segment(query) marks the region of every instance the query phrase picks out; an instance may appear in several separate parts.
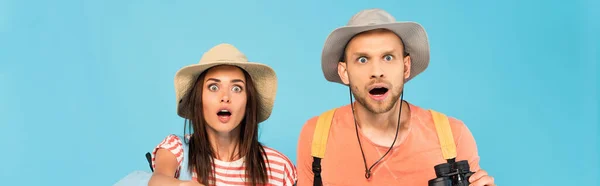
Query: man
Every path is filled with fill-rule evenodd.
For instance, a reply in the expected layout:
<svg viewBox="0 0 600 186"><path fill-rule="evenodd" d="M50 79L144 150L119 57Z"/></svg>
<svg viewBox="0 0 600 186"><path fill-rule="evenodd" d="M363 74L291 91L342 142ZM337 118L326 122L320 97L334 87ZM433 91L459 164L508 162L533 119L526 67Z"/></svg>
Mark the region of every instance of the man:
<svg viewBox="0 0 600 186"><path fill-rule="evenodd" d="M436 178L434 166L447 162L441 148L433 117L431 112L409 103L403 100L404 84L425 70L429 62L429 46L426 32L419 24L410 22L396 22L392 16L380 9L368 9L360 12L353 16L347 26L335 29L327 39L322 54L322 69L327 80L349 86L351 104L337 108L334 113L326 140L324 157L320 159L311 155L316 124L320 117L314 117L307 121L302 130L299 138L297 162L299 178L298 185L303 186L313 185L314 178L313 165L317 173L318 183L329 185L428 185L429 180ZM467 160L471 171L475 173L469 177L470 185L494 185L494 179L479 167L479 158L475 141L467 127L460 121L451 117L447 118L455 145L455 161ZM352 94L356 98L357 102L352 102Z"/></svg>

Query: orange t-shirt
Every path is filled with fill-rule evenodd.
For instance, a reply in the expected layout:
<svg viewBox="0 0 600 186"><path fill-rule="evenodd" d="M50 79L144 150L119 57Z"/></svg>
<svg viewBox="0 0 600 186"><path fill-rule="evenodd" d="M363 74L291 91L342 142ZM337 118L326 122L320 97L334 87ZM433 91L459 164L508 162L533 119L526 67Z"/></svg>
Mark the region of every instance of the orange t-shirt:
<svg viewBox="0 0 600 186"><path fill-rule="evenodd" d="M321 161L321 173L323 185L327 186L338 185L394 185L427 186L429 180L436 178L434 166L447 161L443 157L432 117L430 112L409 103L411 117L409 121L407 136L397 145L371 170L371 176L368 181L365 177L365 169L362 154L357 139L354 121L350 105L346 105L336 110L329 133L325 156ZM313 180L311 148L314 129L318 117L312 117L304 126L300 134L297 154L298 186L309 186L313 184ZM470 131L462 122L448 116L455 142L457 154L456 161L468 160L472 172L479 170L479 158L475 141ZM365 137L359 129L359 133L368 168L387 151L390 147L376 145Z"/></svg>

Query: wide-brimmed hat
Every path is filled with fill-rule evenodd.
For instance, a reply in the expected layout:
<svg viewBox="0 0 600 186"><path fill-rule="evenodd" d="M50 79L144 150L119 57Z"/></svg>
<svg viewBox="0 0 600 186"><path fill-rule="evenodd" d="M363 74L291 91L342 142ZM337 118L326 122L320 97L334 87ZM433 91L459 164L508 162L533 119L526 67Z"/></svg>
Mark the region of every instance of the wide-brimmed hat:
<svg viewBox="0 0 600 186"><path fill-rule="evenodd" d="M257 92L258 110L258 122L262 122L269 118L273 107L276 94L277 84L277 78L273 69L266 65L256 62L249 62L246 56L231 44L223 43L212 48L203 55L198 64L189 65L180 69L175 76L174 81L177 105L177 112L179 116L190 119L191 113L187 99L187 95L195 84L199 75L206 70L212 67L220 65L230 65L239 67L248 73L252 79Z"/></svg>
<svg viewBox="0 0 600 186"><path fill-rule="evenodd" d="M385 11L380 9L368 9L359 12L352 17L346 26L340 27L334 30L327 38L322 52L322 70L326 79L331 82L335 82L343 84L338 74L338 64L347 44L354 35L367 31L381 28L390 30L400 37L403 42L406 52L410 54L411 58L411 70L410 77L406 79L406 82L410 80L426 69L430 59L428 38L424 29L420 24L413 22L396 22L395 18Z"/></svg>

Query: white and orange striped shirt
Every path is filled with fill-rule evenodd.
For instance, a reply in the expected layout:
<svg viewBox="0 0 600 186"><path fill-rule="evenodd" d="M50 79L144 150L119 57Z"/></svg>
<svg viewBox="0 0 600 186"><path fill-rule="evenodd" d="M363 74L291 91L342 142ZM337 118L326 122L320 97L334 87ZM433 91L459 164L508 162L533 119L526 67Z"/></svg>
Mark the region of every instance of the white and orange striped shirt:
<svg viewBox="0 0 600 186"><path fill-rule="evenodd" d="M297 173L294 164L283 154L273 149L263 146L268 160L267 165L268 181L269 185L284 185L289 186L294 185L297 179ZM217 159L213 159L215 166L216 185L249 185L249 180L246 180L244 158L239 159L231 162L225 162ZM182 146L182 141L177 135L168 135L161 143L157 145L152 154L152 166L155 167L155 156L157 151L162 148L168 150L175 155L179 164L183 161L185 151ZM194 171L191 176L194 180L198 178ZM179 175L180 165L176 175Z"/></svg>

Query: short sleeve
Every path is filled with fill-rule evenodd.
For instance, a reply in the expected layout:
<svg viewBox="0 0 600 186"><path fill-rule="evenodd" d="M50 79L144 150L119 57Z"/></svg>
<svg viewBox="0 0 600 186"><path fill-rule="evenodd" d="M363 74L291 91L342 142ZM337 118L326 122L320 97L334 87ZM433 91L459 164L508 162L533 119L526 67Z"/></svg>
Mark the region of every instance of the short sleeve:
<svg viewBox="0 0 600 186"><path fill-rule="evenodd" d="M311 152L312 139L318 118L318 116L316 116L307 121L302 128L299 137L297 148L297 161L298 181L298 185L313 185L313 177L312 166L313 158Z"/></svg>
<svg viewBox="0 0 600 186"><path fill-rule="evenodd" d="M459 120L454 118L450 118L450 122L455 140L456 144L457 155L456 160L468 160L470 167L471 171L475 172L479 170L480 168L479 162L480 160L477 147L476 142L472 134L468 128L463 122Z"/></svg>
<svg viewBox="0 0 600 186"><path fill-rule="evenodd" d="M178 136L174 135L169 135L160 143L155 147L152 153L152 167L155 168L155 160L156 154L159 149L165 149L172 153L176 158L178 164L181 165L182 162L184 157L184 152L181 139ZM178 168L178 169L182 166L179 166Z"/></svg>
<svg viewBox="0 0 600 186"><path fill-rule="evenodd" d="M286 157L286 159L288 162L285 167L284 180L284 185L291 186L295 185L296 184L298 179L297 172L296 168L292 162Z"/></svg>
<svg viewBox="0 0 600 186"><path fill-rule="evenodd" d="M287 156L280 152L274 149L264 146L263 145L267 159L267 165L270 173L269 178L269 183L273 184L278 185L292 186L296 184L298 179L297 172L296 168L292 162Z"/></svg>

